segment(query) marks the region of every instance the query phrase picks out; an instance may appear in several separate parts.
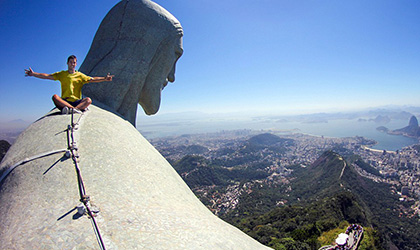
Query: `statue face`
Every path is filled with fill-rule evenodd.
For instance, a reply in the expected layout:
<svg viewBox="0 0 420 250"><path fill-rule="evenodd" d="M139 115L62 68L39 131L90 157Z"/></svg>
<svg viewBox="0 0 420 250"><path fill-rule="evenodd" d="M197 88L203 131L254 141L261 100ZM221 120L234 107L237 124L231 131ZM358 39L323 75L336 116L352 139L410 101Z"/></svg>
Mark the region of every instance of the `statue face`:
<svg viewBox="0 0 420 250"><path fill-rule="evenodd" d="M142 107L147 115L151 115L156 113L159 109L162 89L170 82L175 82L175 69L177 60L180 58L183 52L182 43L182 37L178 36L167 43L163 43L159 48L151 64L152 65L148 75L145 81L144 86L141 93L139 103Z"/></svg>
<svg viewBox="0 0 420 250"><path fill-rule="evenodd" d="M106 75L107 71L115 75L113 82L105 82L98 84L89 84L83 87L83 93L88 96L98 104L102 104L104 108L117 112L134 125L136 118L138 104L140 104L146 114L151 115L157 113L160 107L161 91L169 82L175 82L175 66L177 61L183 53L182 44L183 29L178 20L168 12L158 5L148 0L132 0L119 2L105 17L96 34L90 50L80 70L86 74L99 76Z"/></svg>

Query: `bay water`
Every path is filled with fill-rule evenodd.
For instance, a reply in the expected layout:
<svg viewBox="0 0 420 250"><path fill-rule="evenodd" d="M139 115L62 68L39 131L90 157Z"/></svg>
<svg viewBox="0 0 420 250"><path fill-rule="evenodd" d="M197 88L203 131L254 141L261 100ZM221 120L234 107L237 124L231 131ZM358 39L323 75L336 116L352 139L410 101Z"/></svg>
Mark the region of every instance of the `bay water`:
<svg viewBox="0 0 420 250"><path fill-rule="evenodd" d="M276 132L309 134L317 136L334 137L348 137L361 136L366 138L375 140L377 144L371 148L392 151L398 150L404 147L419 143L417 139L407 137L398 135L392 135L376 130L380 126L384 126L391 130L402 128L408 125L408 120L402 120L396 119L386 123L378 123L371 120L351 119L331 119L314 122L301 121L294 119L275 119L268 117L251 118L247 117L220 116L212 117L199 117L191 118L178 116L177 118L163 117L165 118L140 121L139 130L146 138L152 138L187 134L208 133L219 132L223 130L241 130L245 129L266 131L269 130Z"/></svg>

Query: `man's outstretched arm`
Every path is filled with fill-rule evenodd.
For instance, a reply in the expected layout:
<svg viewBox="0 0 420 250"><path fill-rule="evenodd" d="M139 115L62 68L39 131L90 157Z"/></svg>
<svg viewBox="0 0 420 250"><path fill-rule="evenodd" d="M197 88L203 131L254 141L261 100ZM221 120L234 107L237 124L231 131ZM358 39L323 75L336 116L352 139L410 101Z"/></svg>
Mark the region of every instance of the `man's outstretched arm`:
<svg viewBox="0 0 420 250"><path fill-rule="evenodd" d="M103 77L92 77L90 81L88 82L93 83L97 83L105 81L112 81L114 76L115 75L110 75L110 73L108 73L107 76Z"/></svg>
<svg viewBox="0 0 420 250"><path fill-rule="evenodd" d="M29 69L25 69L25 76L33 76L41 79L45 79L54 80L54 76L53 78L52 74L40 73L34 72L29 66Z"/></svg>

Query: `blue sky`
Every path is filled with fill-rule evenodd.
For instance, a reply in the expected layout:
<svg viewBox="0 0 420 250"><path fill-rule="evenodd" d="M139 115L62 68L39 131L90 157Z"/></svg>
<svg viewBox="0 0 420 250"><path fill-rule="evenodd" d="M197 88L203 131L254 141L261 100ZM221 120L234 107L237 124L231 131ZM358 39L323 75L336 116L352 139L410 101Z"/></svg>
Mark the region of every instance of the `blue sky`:
<svg viewBox="0 0 420 250"><path fill-rule="evenodd" d="M178 62L175 83L168 85L163 92L161 108L159 114L198 111L210 113L245 112L256 115L260 112L282 114L340 111L387 105L407 105L420 106L420 2L412 0L402 1L387 0L363 1L236 0L223 1L205 0L188 0L166 1L155 1L174 15L181 23L184 29L184 54ZM105 0L97 1L36 1L2 0L0 4L1 63L0 72L0 121L19 119L33 121L46 113L53 107L51 96L61 91L58 82L24 77L24 69L31 66L35 72L52 73L66 68L66 58L71 54L76 54L80 66L86 55L98 26L105 15L118 1ZM148 119L140 110L138 116L142 119Z"/></svg>

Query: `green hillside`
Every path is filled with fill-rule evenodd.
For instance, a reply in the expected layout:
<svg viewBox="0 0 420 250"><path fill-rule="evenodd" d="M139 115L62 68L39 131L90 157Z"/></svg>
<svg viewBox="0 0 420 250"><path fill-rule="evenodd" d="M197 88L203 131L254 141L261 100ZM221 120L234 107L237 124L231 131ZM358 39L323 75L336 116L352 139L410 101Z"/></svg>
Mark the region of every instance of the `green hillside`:
<svg viewBox="0 0 420 250"><path fill-rule="evenodd" d="M187 155L173 163L174 167L199 198L218 216L241 229L259 241L276 249L316 249L325 243L321 240L323 234L339 229L341 224L356 223L367 229L367 236L362 243L365 249L389 249L395 247L399 249L420 249L420 224L418 219L405 217L403 211L413 204L409 202L400 203L398 194L393 193L389 184L375 182L358 174L352 165L356 165L369 173L379 176L378 171L349 150L338 145L323 153L310 165L276 165L296 141L288 139L283 139L271 134L263 134L229 144L214 151L207 151L207 155ZM200 148L194 147L194 152L205 151Z"/></svg>
<svg viewBox="0 0 420 250"><path fill-rule="evenodd" d="M191 155L187 155L173 165L174 167L182 177L192 190L193 189L198 186L210 186L212 185L225 186L233 182L239 182L266 178L269 174L252 167L244 169L239 168L231 169L216 165L201 156Z"/></svg>
<svg viewBox="0 0 420 250"><path fill-rule="evenodd" d="M261 202L265 202L271 193L266 194L270 188L260 188L261 194L257 195L253 193L241 198L241 204L236 211L224 217L225 219L261 242L277 249L316 249L322 245L318 239L322 234L338 227L343 221L360 224L365 227L373 227L368 245L373 244L379 249L386 249L394 245L401 249L418 249L420 225L418 221L398 216L399 210L398 197L390 192L390 187L386 184L374 182L357 174L350 163L334 152L327 151L307 169L296 165L288 191L284 191L285 186L276 188L278 192L274 197L288 199L289 205L280 207L258 214L250 212L255 210Z"/></svg>

